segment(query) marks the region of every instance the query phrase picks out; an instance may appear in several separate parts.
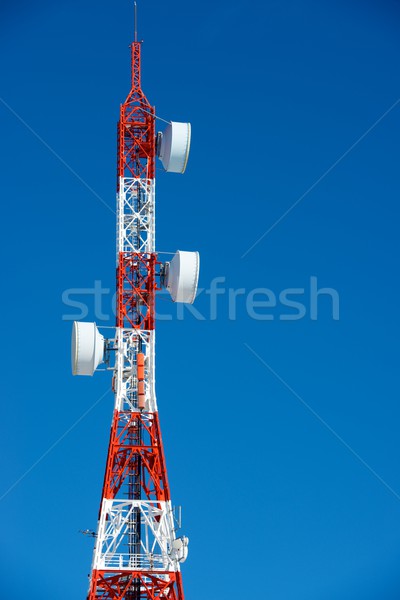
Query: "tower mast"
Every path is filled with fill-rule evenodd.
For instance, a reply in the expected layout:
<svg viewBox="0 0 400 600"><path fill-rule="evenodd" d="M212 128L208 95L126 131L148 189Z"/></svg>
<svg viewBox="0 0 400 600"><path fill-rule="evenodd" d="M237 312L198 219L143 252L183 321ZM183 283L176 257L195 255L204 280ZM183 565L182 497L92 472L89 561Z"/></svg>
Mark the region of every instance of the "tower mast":
<svg viewBox="0 0 400 600"><path fill-rule="evenodd" d="M177 522L171 502L155 392L155 293L165 284L174 301L193 302L196 293L199 265L198 253L178 251L171 263L161 263L155 250L155 162L158 155L166 171L182 173L186 166L190 142L190 124L170 123L163 134L158 134L156 144L155 111L141 89L141 42L137 42L135 2L135 34L131 49L131 90L121 107L117 133L117 143L116 322L115 340L105 340L93 323L74 322L72 352L73 373L91 375L103 358L109 366L110 355L115 355L113 378L114 406L88 595L86 600L138 600L151 599L184 600L180 568L187 555L188 538L176 536Z"/></svg>

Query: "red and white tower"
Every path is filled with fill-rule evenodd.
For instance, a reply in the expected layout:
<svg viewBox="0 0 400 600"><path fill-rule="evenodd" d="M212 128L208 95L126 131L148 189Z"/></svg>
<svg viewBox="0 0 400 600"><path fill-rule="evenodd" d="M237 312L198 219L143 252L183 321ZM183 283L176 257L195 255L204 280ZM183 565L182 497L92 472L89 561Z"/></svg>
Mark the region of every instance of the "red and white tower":
<svg viewBox="0 0 400 600"><path fill-rule="evenodd" d="M177 520L171 501L155 393L155 294L163 285L169 290L173 301L193 303L196 294L199 266L199 253L178 251L170 262L161 263L155 250L155 164L158 156L166 171L181 173L185 170L190 144L190 124L170 122L162 134L155 131L155 109L148 101L141 88L141 42L137 41L135 32L135 40L132 44L132 88L121 108L118 129L117 178L117 276L116 331L114 340L104 339L94 323L74 322L72 339L72 369L74 374L91 375L103 360L113 372L112 387L115 399L89 589L87 600L123 599L132 600L159 599L184 600L179 564L187 558L188 538L176 536Z"/></svg>

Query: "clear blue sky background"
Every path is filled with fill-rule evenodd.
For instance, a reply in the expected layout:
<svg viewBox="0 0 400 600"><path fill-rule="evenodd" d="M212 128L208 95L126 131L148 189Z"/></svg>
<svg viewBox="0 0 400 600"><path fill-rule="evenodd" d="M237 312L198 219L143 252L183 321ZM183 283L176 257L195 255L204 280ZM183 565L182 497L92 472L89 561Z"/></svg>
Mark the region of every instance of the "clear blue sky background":
<svg viewBox="0 0 400 600"><path fill-rule="evenodd" d="M183 506L183 533L190 537L189 560L183 567L187 600L260 598L268 600L398 600L400 593L399 287L398 260L400 103L383 116L400 97L400 3L392 0L267 0L263 2L141 2L139 7L139 33L143 40L143 87L161 117L193 123L192 153L185 176L157 173L157 245L160 250L188 249L201 251L201 287L208 288L214 277L226 277L226 288L246 290L237 300L237 319L229 319L227 292L217 298L217 319L211 315L209 296L200 293L196 306L205 319L200 321L187 311L182 321L166 297L158 302L160 311L175 317L158 325L157 388L173 501ZM129 44L133 36L130 1L1 2L0 12L2 272L1 541L2 598L41 600L84 599L93 543L77 531L96 526L113 399L109 391L110 375L101 372L91 379L70 375L70 318L77 310L63 304L62 293L69 288L114 287L114 214L98 199L115 208L115 135L119 106L129 90ZM253 320L246 309L246 297L254 288L268 288L278 295L284 288L304 288L305 317L286 322L278 317L296 312L284 307L256 309L273 320ZM333 287L340 296L340 319L334 321L329 297L319 298L318 320L310 319L309 284L314 275L320 287ZM111 292L103 298L104 318L97 317L92 296L87 296L88 319L111 325ZM311 190L245 257L241 256L312 186Z"/></svg>

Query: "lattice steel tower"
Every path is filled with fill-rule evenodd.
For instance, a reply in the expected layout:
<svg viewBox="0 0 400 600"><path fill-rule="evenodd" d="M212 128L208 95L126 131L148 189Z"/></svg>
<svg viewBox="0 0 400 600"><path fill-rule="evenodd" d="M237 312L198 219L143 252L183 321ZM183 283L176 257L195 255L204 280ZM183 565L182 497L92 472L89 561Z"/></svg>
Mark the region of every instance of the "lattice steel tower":
<svg viewBox="0 0 400 600"><path fill-rule="evenodd" d="M117 174L117 277L116 330L114 339L105 339L94 323L74 322L72 337L72 369L74 375L92 375L101 361L113 372L112 385L115 401L95 544L89 590L87 600L109 599L128 600L161 599L184 600L179 564L187 557L188 538L176 536L178 519L171 502L155 393L155 294L164 286L169 290L173 301L193 303L196 294L199 266L199 253L178 251L170 262L161 263L155 249L155 163L158 156L167 172L184 173L190 146L190 124L170 122L162 134L155 131L155 109L148 101L141 88L141 42L137 41L135 19L135 40L131 46L132 80L131 90L121 107L118 128Z"/></svg>

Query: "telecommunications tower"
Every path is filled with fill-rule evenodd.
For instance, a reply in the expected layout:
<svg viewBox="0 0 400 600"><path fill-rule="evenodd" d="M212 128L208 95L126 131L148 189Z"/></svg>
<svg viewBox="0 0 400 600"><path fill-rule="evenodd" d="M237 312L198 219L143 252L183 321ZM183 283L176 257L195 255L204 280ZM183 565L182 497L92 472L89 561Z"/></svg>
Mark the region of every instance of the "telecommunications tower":
<svg viewBox="0 0 400 600"><path fill-rule="evenodd" d="M94 535L95 543L87 600L111 599L142 600L149 599L184 600L179 564L187 558L188 537L176 535L181 519L171 502L155 392L155 293L163 287L168 289L174 302L193 303L196 294L199 268L198 252L177 251L170 262L160 262L155 247L155 163L158 156L166 172L184 173L188 157L191 129L189 123L170 122L162 134L155 131L155 109L148 101L141 88L141 42L137 41L135 17L135 37L131 47L132 85L126 100L121 106L118 126L117 177L116 287L117 291L115 338L105 339L94 323L74 322L72 334L72 370L74 375L92 375L102 361L113 372L112 387L115 399L97 531Z"/></svg>

